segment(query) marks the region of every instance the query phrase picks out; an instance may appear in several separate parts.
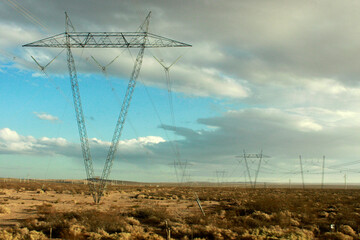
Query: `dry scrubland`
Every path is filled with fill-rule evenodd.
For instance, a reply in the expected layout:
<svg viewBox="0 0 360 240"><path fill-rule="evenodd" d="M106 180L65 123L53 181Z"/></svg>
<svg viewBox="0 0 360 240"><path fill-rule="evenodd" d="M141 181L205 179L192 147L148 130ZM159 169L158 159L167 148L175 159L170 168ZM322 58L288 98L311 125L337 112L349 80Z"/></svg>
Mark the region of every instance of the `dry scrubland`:
<svg viewBox="0 0 360 240"><path fill-rule="evenodd" d="M360 190L278 189L248 189L232 187L199 187L149 186L109 186L107 194L99 205L94 205L92 198L87 191L87 187L81 184L51 183L34 182L25 183L11 182L0 183L0 239L162 239L166 239L169 229L172 239L359 239L360 213ZM198 193L206 213L206 218L202 215L194 199L193 191Z"/></svg>

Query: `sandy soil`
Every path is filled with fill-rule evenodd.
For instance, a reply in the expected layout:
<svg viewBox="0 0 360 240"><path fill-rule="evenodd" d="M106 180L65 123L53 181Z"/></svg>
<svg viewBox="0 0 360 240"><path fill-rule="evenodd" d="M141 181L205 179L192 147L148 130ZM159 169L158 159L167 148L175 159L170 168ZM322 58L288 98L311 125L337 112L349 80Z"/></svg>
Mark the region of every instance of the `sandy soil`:
<svg viewBox="0 0 360 240"><path fill-rule="evenodd" d="M157 199L150 197L149 199L145 199L147 190L127 192L123 191L109 191L102 199L100 204L94 204L93 196L87 195L83 192L79 194L64 190L62 194L55 191L44 191L40 189L34 191L9 189L2 189L0 192L0 202L5 208L9 210L9 213L0 214L0 226L13 226L26 219L37 217L37 213L36 208L44 204L51 204L58 211L65 211L63 212L95 209L105 211L112 207L119 207L124 208L124 211L135 207L151 205L158 206L163 206L169 209L177 209L177 212L185 215L192 211L200 211L194 200L180 199L176 196L172 200L170 196L169 199L161 198ZM201 203L204 208L213 205L217 205L217 202L205 201ZM147 191L150 193L153 191L149 190Z"/></svg>

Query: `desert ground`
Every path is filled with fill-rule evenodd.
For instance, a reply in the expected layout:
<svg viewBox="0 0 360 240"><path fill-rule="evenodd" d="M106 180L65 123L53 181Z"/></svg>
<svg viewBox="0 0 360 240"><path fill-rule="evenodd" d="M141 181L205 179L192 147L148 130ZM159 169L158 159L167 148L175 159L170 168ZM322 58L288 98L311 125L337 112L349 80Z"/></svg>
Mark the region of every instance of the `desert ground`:
<svg viewBox="0 0 360 240"><path fill-rule="evenodd" d="M0 239L360 239L360 189L333 189L272 187L251 189L243 186L193 186L162 184L123 184L109 185L107 191L100 204L95 204L87 186L79 181L58 182L52 181L21 181L14 179L0 179ZM204 217L197 203L195 194L199 196L205 215Z"/></svg>

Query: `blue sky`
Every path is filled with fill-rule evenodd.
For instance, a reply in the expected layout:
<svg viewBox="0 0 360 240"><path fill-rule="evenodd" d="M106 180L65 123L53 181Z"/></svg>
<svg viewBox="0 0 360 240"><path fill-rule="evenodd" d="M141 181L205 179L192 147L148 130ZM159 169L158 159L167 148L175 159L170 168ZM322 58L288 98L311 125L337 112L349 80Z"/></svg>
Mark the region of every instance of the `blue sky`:
<svg viewBox="0 0 360 240"><path fill-rule="evenodd" d="M87 2L86 7L83 1L37 1L35 5L30 1L19 1L0 2L0 90L1 109L0 128L0 177L65 178L85 178L70 85L64 51L46 70L48 77L41 73L30 56L34 56L44 66L62 50L59 49L22 48L21 45L64 32L64 11L67 11L76 29L80 31L135 31L151 10L150 32L191 44L193 48L146 49L142 68L130 107L111 178L138 181L178 181L172 165L176 156L172 148L177 145L183 162L189 162L186 174L192 181L218 181L215 171L225 171L223 181L244 181L247 175L244 161L235 157L243 152L258 153L262 151L272 157L263 163L258 182L301 182L299 156L303 156L306 182L320 182L322 157L326 155L326 170L325 181L342 183L346 172L349 182L359 182L360 104L359 68L357 63L360 49L358 45L360 27L355 24L360 16L359 3L351 1L346 3L321 1L313 2L285 1L227 1L221 4L216 1L127 1ZM73 51L78 72L83 106L96 174L100 175L131 72L136 50L126 51L115 49L86 49ZM183 56L170 70L175 118L175 127L170 114L167 86L163 69L153 56L162 60L168 65L178 57ZM104 65L116 58L103 75L91 56ZM253 181L258 159L249 161Z"/></svg>

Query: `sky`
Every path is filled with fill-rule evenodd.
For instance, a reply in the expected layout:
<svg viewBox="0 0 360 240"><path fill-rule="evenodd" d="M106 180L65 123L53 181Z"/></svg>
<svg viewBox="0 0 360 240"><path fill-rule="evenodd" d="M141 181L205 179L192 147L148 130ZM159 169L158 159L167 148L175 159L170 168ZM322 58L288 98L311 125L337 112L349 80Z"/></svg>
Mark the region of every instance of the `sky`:
<svg viewBox="0 0 360 240"><path fill-rule="evenodd" d="M174 161L181 161L187 167L184 173L186 181L236 182L249 181L245 160L241 157L244 153L268 155L262 160L257 182L301 182L301 165L303 170L305 183L321 183L323 156L325 156L325 183L344 183L345 175L348 183L360 183L360 70L358 66L360 34L360 3L356 1L303 1L287 0L217 1L213 0L171 1L117 1L71 0L55 1L5 0L0 2L0 108L0 177L53 179L58 178L86 179L71 91L65 50L52 48L24 48L22 45L64 32L66 10L76 30L86 32L123 32L136 31L151 10L149 32L193 45L191 48L172 48L146 49L141 70L133 96L110 178L133 181L160 182L178 182L182 171L174 171ZM101 174L138 49L73 49L85 119L96 176ZM168 65L181 57L170 69L171 92L168 87L164 70L154 57ZM252 182L254 181L259 159L247 159ZM57 57L42 73L31 56L44 66ZM92 57L103 66L114 60L103 73ZM171 113L169 91L172 95L174 122Z"/></svg>

